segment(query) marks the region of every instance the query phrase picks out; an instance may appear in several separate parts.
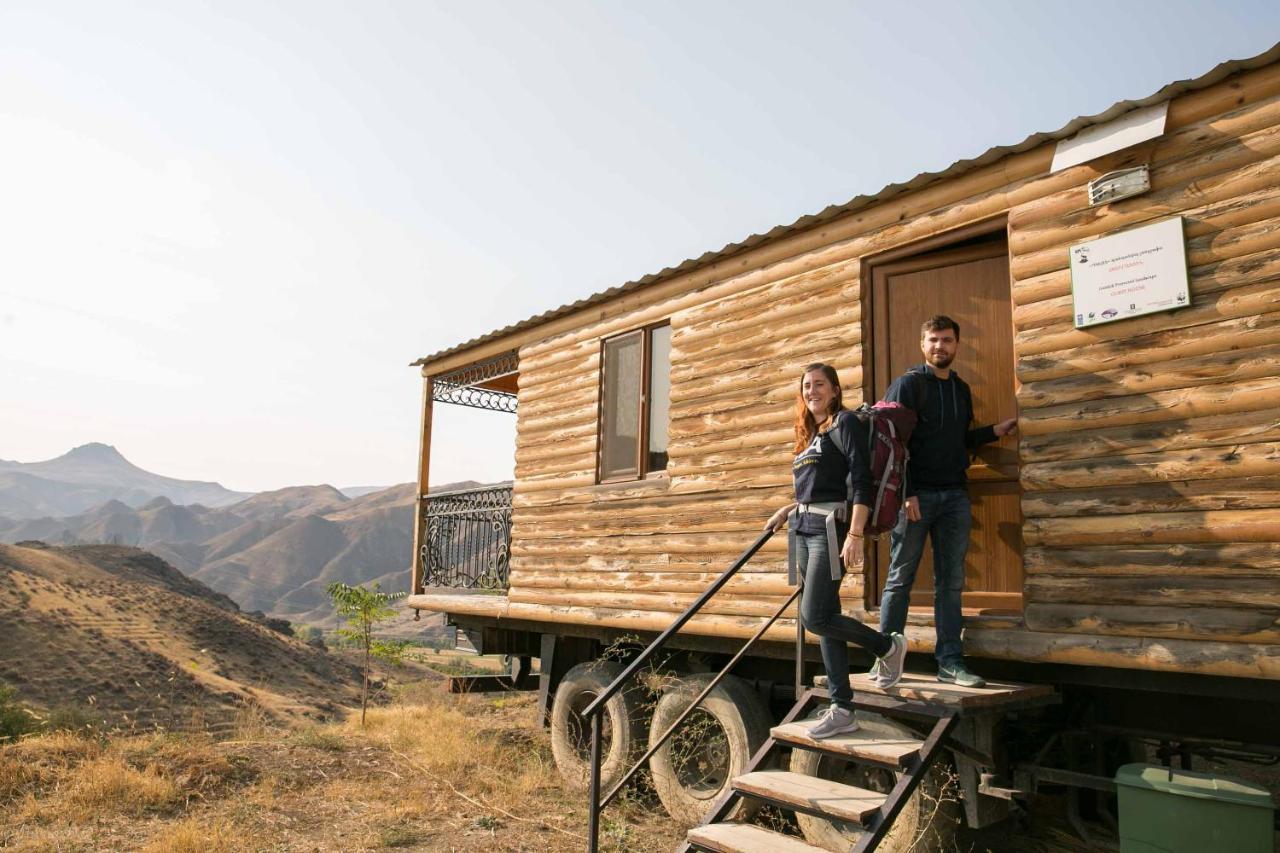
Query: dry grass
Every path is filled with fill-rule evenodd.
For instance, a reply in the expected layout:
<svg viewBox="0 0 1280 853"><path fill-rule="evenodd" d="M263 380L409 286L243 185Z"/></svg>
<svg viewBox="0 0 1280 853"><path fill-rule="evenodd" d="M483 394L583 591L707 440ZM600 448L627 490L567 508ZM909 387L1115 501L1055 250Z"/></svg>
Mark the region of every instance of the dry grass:
<svg viewBox="0 0 1280 853"><path fill-rule="evenodd" d="M187 819L179 822L157 834L141 849L141 853L210 853L210 851L232 851L242 849L241 840L232 826L221 822L216 822L212 825L206 825L201 821L194 819Z"/></svg>
<svg viewBox="0 0 1280 853"><path fill-rule="evenodd" d="M230 739L241 741L250 741L263 739L270 735L276 724L270 712L260 703L252 701L241 703L233 714Z"/></svg>
<svg viewBox="0 0 1280 853"><path fill-rule="evenodd" d="M119 756L103 756L79 767L71 784L60 798L68 816L75 820L91 820L104 815L117 814L139 815L149 810L158 810L172 807L180 798L180 790L173 780L161 774L157 768L149 765L140 770L129 766Z"/></svg>
<svg viewBox="0 0 1280 853"><path fill-rule="evenodd" d="M560 783L531 695L450 696L437 681L401 691L394 705L370 710L368 723L301 724L289 731L274 729L247 711L224 741L199 736L153 735L96 739L64 733L40 735L0 748L0 848L29 851L139 850L157 853L222 850L321 851L395 850L510 851L579 851L584 847L585 797ZM673 849L679 835L652 805L629 800L608 811L601 848L642 852Z"/></svg>
<svg viewBox="0 0 1280 853"><path fill-rule="evenodd" d="M248 711L227 740L187 735L120 736L110 739L54 732L0 747L0 849L41 853L74 853L105 850L180 853L187 851L416 851L577 853L585 847L586 797L561 783L550 754L548 738L539 721L533 695L523 694L452 696L438 680L402 688L391 706L371 709L365 729L355 721L274 729ZM672 850L683 835L642 788L626 792L602 817L601 850L652 853ZM959 850L1048 851L1075 849L1040 832L1034 842L1024 835L960 845Z"/></svg>
<svg viewBox="0 0 1280 853"><path fill-rule="evenodd" d="M64 732L56 732L41 737L24 739L4 747L0 752L0 808L44 784L67 775L71 769L101 754L102 747L99 741Z"/></svg>

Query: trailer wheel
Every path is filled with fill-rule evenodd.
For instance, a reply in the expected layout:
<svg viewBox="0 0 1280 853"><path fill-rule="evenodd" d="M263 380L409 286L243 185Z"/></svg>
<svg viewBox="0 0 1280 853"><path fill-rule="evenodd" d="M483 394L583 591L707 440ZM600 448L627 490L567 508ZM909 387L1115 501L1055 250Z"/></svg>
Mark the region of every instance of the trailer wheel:
<svg viewBox="0 0 1280 853"><path fill-rule="evenodd" d="M938 758L899 814L888 833L877 848L878 853L905 853L909 851L952 849L952 840L961 822L960 788L950 760ZM846 761L815 751L796 749L791 752L790 771L885 793L890 792L900 775L894 771ZM831 851L848 851L862 830L857 824L829 820L799 813L795 816L805 839L810 843ZM915 733L883 717L858 711L858 718L862 731L888 737L917 737Z"/></svg>
<svg viewBox="0 0 1280 853"><path fill-rule="evenodd" d="M612 661L592 661L578 664L567 671L556 689L551 711L550 731L553 757L561 776L571 785L585 790L589 786L591 725L581 714L623 671L623 665ZM602 757L601 778L602 796L629 768L643 742L644 722L639 699L634 688L623 688L604 705L601 752Z"/></svg>
<svg viewBox="0 0 1280 853"><path fill-rule="evenodd" d="M650 759L650 769L656 791L667 813L680 824L689 827L699 824L715 801L735 777L744 771L751 757L768 736L770 721L768 710L758 694L744 681L729 675L715 688L677 731ZM715 676L707 673L681 677L658 700L650 727L650 741L655 742L676 720ZM755 805L745 802L738 805L730 819L747 817Z"/></svg>

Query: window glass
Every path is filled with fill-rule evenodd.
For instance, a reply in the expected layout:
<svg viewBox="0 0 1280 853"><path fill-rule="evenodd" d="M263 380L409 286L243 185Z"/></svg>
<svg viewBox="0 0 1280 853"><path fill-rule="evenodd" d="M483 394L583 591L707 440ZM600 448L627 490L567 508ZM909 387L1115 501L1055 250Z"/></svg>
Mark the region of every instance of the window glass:
<svg viewBox="0 0 1280 853"><path fill-rule="evenodd" d="M650 333L648 412L648 454L646 472L665 471L668 461L668 431L670 408L671 326L667 325L652 329Z"/></svg>
<svg viewBox="0 0 1280 853"><path fill-rule="evenodd" d="M605 342L602 397L601 452L600 478L606 479L627 475L638 475L643 344L644 332L638 331Z"/></svg>

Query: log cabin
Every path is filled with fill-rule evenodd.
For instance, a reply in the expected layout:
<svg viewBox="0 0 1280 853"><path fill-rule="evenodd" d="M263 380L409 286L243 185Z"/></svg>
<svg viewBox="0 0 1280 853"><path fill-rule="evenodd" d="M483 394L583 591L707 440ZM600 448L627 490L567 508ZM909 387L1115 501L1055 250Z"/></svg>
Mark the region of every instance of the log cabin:
<svg viewBox="0 0 1280 853"><path fill-rule="evenodd" d="M548 715L566 673L626 637L642 642L667 628L756 537L770 512L791 500L792 406L803 365L822 360L838 368L847 406L878 400L894 377L919 361L919 323L933 313L949 314L963 327L956 371L972 385L978 423L1018 415L1019 432L979 451L969 472L975 523L966 565L964 646L975 668L1064 689L1169 692L1259 712L1240 740L1275 744L1275 732L1262 724L1280 705L1280 45L1254 58L1223 63L1204 75L911 179L424 357L419 492L409 607L444 613L484 650L541 658L541 698ZM1179 219L1185 266L1186 304L1087 323L1072 248ZM437 495L427 491L436 403L472 405L516 416L515 477L510 487ZM742 646L791 595L780 536L762 549L682 627L674 646L711 659ZM876 542L842 586L846 611L875 624L888 548ZM792 608L764 629L751 682L769 682L767 660L789 656L798 635ZM913 592L908 638L913 653L932 651L932 594L926 562ZM1131 174L1143 183L1131 194L1107 195ZM1161 699L1134 705L1148 718Z"/></svg>

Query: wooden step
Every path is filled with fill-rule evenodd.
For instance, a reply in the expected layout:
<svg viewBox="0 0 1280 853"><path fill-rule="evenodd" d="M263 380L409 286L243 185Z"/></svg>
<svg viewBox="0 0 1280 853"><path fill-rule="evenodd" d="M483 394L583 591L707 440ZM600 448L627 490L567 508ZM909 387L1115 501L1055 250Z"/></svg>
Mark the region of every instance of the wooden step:
<svg viewBox="0 0 1280 853"><path fill-rule="evenodd" d="M802 774L783 771L757 771L737 777L732 782L734 789L744 794L763 799L780 806L848 822L861 823L880 809L888 797L884 794Z"/></svg>
<svg viewBox="0 0 1280 853"><path fill-rule="evenodd" d="M797 838L782 835L753 825L729 822L696 827L688 831L687 842L699 848L720 853L827 853L821 848L812 846Z"/></svg>
<svg viewBox="0 0 1280 853"><path fill-rule="evenodd" d="M791 745L841 756L855 760L896 769L905 767L919 757L922 743L916 739L879 737L863 731L858 731L820 740L811 739L807 733L816 720L808 720L774 727L770 732L774 739Z"/></svg>
<svg viewBox="0 0 1280 853"><path fill-rule="evenodd" d="M887 690L876 685L867 674L850 674L849 680L856 700L859 693L885 696L907 701L944 706L950 710L967 713L1041 706L1055 703L1058 698L1052 685L990 681L982 688L965 687L937 681L934 674L906 673L897 685ZM814 678L814 687L825 689L829 684L825 674Z"/></svg>

